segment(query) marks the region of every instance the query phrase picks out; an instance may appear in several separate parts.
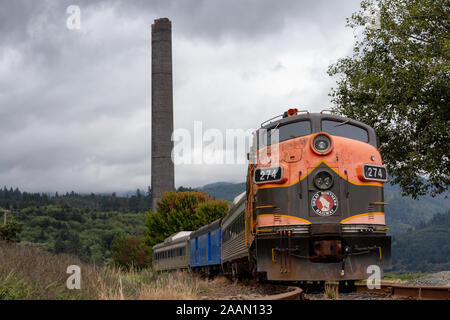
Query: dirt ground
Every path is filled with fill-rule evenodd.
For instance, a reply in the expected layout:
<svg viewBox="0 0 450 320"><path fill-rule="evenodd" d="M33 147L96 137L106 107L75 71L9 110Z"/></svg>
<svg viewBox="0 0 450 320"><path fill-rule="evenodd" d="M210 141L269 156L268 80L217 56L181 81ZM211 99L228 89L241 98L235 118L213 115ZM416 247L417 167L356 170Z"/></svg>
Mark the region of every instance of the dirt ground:
<svg viewBox="0 0 450 320"><path fill-rule="evenodd" d="M247 281L234 282L223 276L219 276L211 280L202 280L199 287L199 298L203 300L242 300L258 298L258 297L276 294L286 292L286 286L274 285L263 285L251 280Z"/></svg>

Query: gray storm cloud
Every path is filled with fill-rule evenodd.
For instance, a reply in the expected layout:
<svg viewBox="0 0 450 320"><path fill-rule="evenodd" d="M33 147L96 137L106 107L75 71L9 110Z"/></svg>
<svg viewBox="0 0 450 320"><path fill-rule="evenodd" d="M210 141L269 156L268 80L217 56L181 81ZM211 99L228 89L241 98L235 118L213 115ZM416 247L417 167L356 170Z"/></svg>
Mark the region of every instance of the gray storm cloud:
<svg viewBox="0 0 450 320"><path fill-rule="evenodd" d="M334 81L326 75L327 65L351 51L353 39L352 31L345 28L345 18L358 9L359 1L146 1L18 1L9 0L0 2L0 143L2 150L0 160L0 185L13 186L29 191L117 192L145 187L150 184L150 26L155 18L170 17L173 25L174 99L175 128L191 129L195 120L202 120L204 129L215 128L224 131L228 128L254 129L264 120L280 113L292 105L316 111L329 106L328 92ZM246 165L181 165L176 167L176 185L197 186L216 181L244 181ZM67 7L73 3L81 7L81 30L66 29Z"/></svg>

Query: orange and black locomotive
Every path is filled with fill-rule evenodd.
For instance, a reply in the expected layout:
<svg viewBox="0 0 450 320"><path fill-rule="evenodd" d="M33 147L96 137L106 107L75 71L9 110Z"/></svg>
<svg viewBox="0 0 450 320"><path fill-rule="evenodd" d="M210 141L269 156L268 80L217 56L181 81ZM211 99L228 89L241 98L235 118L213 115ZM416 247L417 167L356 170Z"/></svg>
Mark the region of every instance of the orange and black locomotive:
<svg viewBox="0 0 450 320"><path fill-rule="evenodd" d="M285 113L262 124L260 129L256 130L252 147L248 155L250 162L248 169L245 205L245 244L249 256L242 260L252 272L269 280L304 280L315 281L368 279L372 265L379 266L381 271L391 267L390 239L385 222L383 185L387 180L387 173L382 161L375 132L370 126L360 122L326 112L316 113L300 112L294 108ZM236 264L232 266L237 268L243 264Z"/></svg>

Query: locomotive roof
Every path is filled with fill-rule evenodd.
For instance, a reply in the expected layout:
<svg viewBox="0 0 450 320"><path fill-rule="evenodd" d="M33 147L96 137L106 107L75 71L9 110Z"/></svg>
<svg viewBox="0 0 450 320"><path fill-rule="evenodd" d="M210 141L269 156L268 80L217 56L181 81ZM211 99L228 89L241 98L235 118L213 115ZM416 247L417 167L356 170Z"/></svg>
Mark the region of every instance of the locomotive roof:
<svg viewBox="0 0 450 320"><path fill-rule="evenodd" d="M268 120L262 123L260 129L264 129L268 130L285 125L290 123L307 120L311 121L311 125L312 133L321 132L321 120L329 120L343 122L347 124L354 125L365 129L368 133L369 141L367 142L375 147L377 147L376 135L374 129L368 125L359 121L355 120L342 116L322 112L320 113L311 113L304 111L299 111L298 115L278 119L281 115Z"/></svg>

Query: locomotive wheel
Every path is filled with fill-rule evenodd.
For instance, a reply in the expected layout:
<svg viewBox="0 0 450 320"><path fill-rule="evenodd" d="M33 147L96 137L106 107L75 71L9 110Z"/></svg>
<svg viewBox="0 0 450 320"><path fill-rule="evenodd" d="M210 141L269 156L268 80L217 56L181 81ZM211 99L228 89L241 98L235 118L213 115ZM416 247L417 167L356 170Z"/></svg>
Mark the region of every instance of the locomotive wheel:
<svg viewBox="0 0 450 320"><path fill-rule="evenodd" d="M257 272L257 276L256 277L257 281L263 283L261 282L266 282L267 280L267 273L265 272Z"/></svg>

